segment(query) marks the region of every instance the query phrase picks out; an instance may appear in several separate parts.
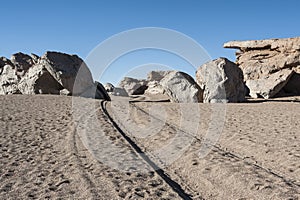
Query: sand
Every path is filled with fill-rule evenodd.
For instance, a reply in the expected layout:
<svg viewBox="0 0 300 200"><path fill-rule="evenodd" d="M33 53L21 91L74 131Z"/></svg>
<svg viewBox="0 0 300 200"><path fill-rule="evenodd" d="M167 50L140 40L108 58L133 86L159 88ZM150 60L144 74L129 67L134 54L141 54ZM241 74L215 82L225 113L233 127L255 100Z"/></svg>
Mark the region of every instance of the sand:
<svg viewBox="0 0 300 200"><path fill-rule="evenodd" d="M135 98L128 104L128 98L118 98L111 102L101 104L101 101L76 97L41 95L10 95L0 97L1 104L0 123L0 199L184 199L264 199L300 199L300 133L299 129L300 109L299 102L278 101L220 105L216 104L177 104L166 102L139 102L150 100L146 98ZM154 171L155 166L159 166L163 171ZM138 154L130 141L139 149ZM107 118L106 109L111 119ZM124 138L120 131L129 138ZM207 130L211 131L207 137ZM116 129L117 125L121 130Z"/></svg>

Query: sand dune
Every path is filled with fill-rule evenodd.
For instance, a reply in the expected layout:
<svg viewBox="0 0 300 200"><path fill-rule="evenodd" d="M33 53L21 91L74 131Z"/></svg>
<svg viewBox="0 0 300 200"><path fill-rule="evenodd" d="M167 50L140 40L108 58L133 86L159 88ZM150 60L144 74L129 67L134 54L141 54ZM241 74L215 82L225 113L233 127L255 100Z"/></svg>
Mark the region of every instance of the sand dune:
<svg viewBox="0 0 300 200"><path fill-rule="evenodd" d="M296 102L280 102L229 104L215 109L213 104L178 104L163 102L138 102L138 98L129 104L126 98L121 101L113 101L104 104L97 100L74 97L43 95L9 95L0 97L1 104L0 123L0 199L7 199L126 199L276 199L300 199L300 161L299 134L300 104ZM210 127L223 131L214 145L215 135L207 137L207 131ZM203 149L204 143L214 143L205 157L199 157L199 151ZM106 109L116 124L112 124L103 109ZM118 125L122 132L128 136L127 140L114 125ZM155 166L160 166L163 170L154 171ZM127 141L134 142L135 148Z"/></svg>

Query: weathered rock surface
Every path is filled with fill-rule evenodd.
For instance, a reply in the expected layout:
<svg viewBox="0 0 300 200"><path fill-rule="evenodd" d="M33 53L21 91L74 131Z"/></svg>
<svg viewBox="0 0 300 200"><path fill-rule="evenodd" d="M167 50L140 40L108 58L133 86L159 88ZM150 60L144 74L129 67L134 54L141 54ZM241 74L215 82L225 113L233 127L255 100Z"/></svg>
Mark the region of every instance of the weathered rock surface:
<svg viewBox="0 0 300 200"><path fill-rule="evenodd" d="M155 95L160 94L164 94L165 92L164 88L161 85L159 81L151 81L147 83L148 88L145 90L145 94Z"/></svg>
<svg viewBox="0 0 300 200"><path fill-rule="evenodd" d="M150 83L152 81L156 81L158 82L162 80L160 79L163 79L167 74L171 72L172 71L150 71L147 75L147 79Z"/></svg>
<svg viewBox="0 0 300 200"><path fill-rule="evenodd" d="M234 63L225 58L220 58L209 62L199 67L196 73L196 80L202 90L204 91L203 96L203 102L207 103L212 102L212 103L217 102L241 102L245 100L245 86L243 80L243 74L240 68Z"/></svg>
<svg viewBox="0 0 300 200"><path fill-rule="evenodd" d="M113 92L113 91L115 87L112 85L114 84L108 83L107 82L104 86L105 90L108 92Z"/></svg>
<svg viewBox="0 0 300 200"><path fill-rule="evenodd" d="M79 95L84 92L88 88L92 87L94 83L91 73L85 63L76 55L70 55L62 53L54 52L46 52L41 58L38 63L44 66L54 78L58 82L65 88L70 91L71 91L72 95Z"/></svg>
<svg viewBox="0 0 300 200"><path fill-rule="evenodd" d="M273 97L278 93L279 93L282 88L286 85L291 77L294 73L294 71L288 69L284 69L280 71L279 71L268 76L267 77L255 80L248 80L247 79L246 84L250 91L250 96L254 98L262 97L266 99L272 98Z"/></svg>
<svg viewBox="0 0 300 200"><path fill-rule="evenodd" d="M161 86L162 86L166 93L170 98L171 102L182 103L195 103L202 102L202 98L203 92L191 76L183 72L175 71L170 71L160 82Z"/></svg>
<svg viewBox="0 0 300 200"><path fill-rule="evenodd" d="M123 87L129 95L139 95L144 94L145 90L149 87L147 85L148 81L143 79L137 79L128 77L124 77L122 81L121 81L119 85L122 89Z"/></svg>
<svg viewBox="0 0 300 200"><path fill-rule="evenodd" d="M18 88L22 94L60 94L60 90L62 90L63 86L59 84L50 73L43 65L34 65L33 67L29 68L27 72L23 76L19 82L18 87Z"/></svg>
<svg viewBox="0 0 300 200"><path fill-rule="evenodd" d="M237 59L237 63L243 71L244 77L246 84L251 83L253 84L255 82L249 80L272 80L267 78L271 75L285 69L291 70L296 72L296 78L300 71L300 37L295 38L279 39L260 40L244 41L234 41L223 44L225 48L234 48L240 50L236 53ZM273 85L269 83L265 86L258 84L256 86L261 86L261 88L255 88L260 91L273 91ZM293 85L293 91L298 93L295 95L300 95L297 91L299 91L300 83ZM275 96L277 95L272 93L273 94L263 95L266 97ZM250 91L253 94L257 91ZM294 81L296 79L290 79L290 81ZM251 89L253 85L247 87ZM269 86L272 88L265 88ZM289 85L288 81L286 84ZM281 83L279 86L281 87ZM281 91L277 91L278 93Z"/></svg>
<svg viewBox="0 0 300 200"><path fill-rule="evenodd" d="M91 73L85 63L78 56L55 52L47 52L41 57L33 54L31 56L21 53L19 53L12 55L11 60L1 57L0 60L0 94L16 94L14 93L23 94L53 94L70 95L87 97L100 99L111 100L102 84L93 81Z"/></svg>
<svg viewBox="0 0 300 200"><path fill-rule="evenodd" d="M14 94L19 94L20 92L18 89L18 83L19 79L16 73L14 66L10 65L10 62L3 58L1 58L0 61L0 93L1 95ZM4 66L1 66L2 65Z"/></svg>
<svg viewBox="0 0 300 200"><path fill-rule="evenodd" d="M125 89L123 88L118 87L114 87L112 92L108 93L115 96L121 96L128 97L129 96Z"/></svg>
<svg viewBox="0 0 300 200"><path fill-rule="evenodd" d="M16 69L16 74L21 77L23 76L34 63L34 62L31 56L27 55L28 54L24 54L20 52L19 53L13 54L10 59Z"/></svg>

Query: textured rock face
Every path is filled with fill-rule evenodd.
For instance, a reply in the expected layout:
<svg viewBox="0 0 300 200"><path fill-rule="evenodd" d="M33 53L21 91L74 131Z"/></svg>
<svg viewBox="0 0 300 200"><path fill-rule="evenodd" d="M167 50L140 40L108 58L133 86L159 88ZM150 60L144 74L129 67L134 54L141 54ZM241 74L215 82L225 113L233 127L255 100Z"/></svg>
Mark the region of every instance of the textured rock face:
<svg viewBox="0 0 300 200"><path fill-rule="evenodd" d="M116 96L121 96L128 97L129 96L125 89L123 88L115 87L111 93L109 94Z"/></svg>
<svg viewBox="0 0 300 200"><path fill-rule="evenodd" d="M148 86L147 85L148 81L141 79L141 80L133 78L128 77L124 77L124 79L120 82L119 86L122 88L124 88L129 95L139 95L144 94L144 93Z"/></svg>
<svg viewBox="0 0 300 200"><path fill-rule="evenodd" d="M147 75L147 79L150 83L152 81L156 81L158 82L162 80L160 79L162 79L171 71L150 71Z"/></svg>
<svg viewBox="0 0 300 200"><path fill-rule="evenodd" d="M171 102L182 103L195 103L202 102L202 97L203 93L201 89L197 84L192 77L187 74L183 72L175 71L170 71L160 82L161 86L162 86L166 93L170 98Z"/></svg>
<svg viewBox="0 0 300 200"><path fill-rule="evenodd" d="M70 91L74 95L79 95L84 92L88 88L93 87L93 79L91 74L88 68L81 58L75 55L70 55L62 53L54 52L46 52L39 61L39 64L43 65L49 72L54 78L56 80L65 88Z"/></svg>
<svg viewBox="0 0 300 200"><path fill-rule="evenodd" d="M240 50L236 53L237 59L237 63L243 72L246 83L254 83L248 80L260 80L264 79L266 81L268 76L280 71L286 69L296 72L298 75L300 72L300 37L296 38L278 39L261 40L245 41L234 41L223 44L225 48L234 48ZM270 91L273 89L271 88L256 88L259 90L264 91L262 90ZM297 88L293 91L299 91L299 83ZM267 84L271 87L273 87L272 84ZM270 95L264 95L267 96L274 96L274 94ZM289 84L286 80L284 83ZM295 80L294 78L289 81ZM300 93L296 94L300 96ZM280 87L282 86L280 82Z"/></svg>
<svg viewBox="0 0 300 200"><path fill-rule="evenodd" d="M294 73L294 71L288 69L284 69L280 71L279 71L268 76L267 77L254 80L248 80L247 79L246 84L250 91L250 96L254 98L262 97L266 99L272 98L273 97L280 92L280 91L287 83L291 77Z"/></svg>
<svg viewBox="0 0 300 200"><path fill-rule="evenodd" d="M84 92L80 94L80 96L88 98L99 99L103 99L109 101L111 100L108 94L102 84L96 81L93 85L88 88L86 88Z"/></svg>
<svg viewBox="0 0 300 200"><path fill-rule="evenodd" d="M107 82L104 86L105 90L108 92L113 92L113 91L115 87L112 85L114 84L108 83Z"/></svg>
<svg viewBox="0 0 300 200"><path fill-rule="evenodd" d="M34 63L34 62L31 56L24 54L20 52L19 53L13 54L10 59L14 66L15 66L17 75L21 77L23 76Z"/></svg>
<svg viewBox="0 0 300 200"><path fill-rule="evenodd" d="M64 89L63 88L51 75L47 69L44 66L40 65L36 65L32 67L27 71L27 72L21 79L18 84L18 88L22 94L60 94L60 90Z"/></svg>
<svg viewBox="0 0 300 200"><path fill-rule="evenodd" d="M100 99L111 100L104 87L100 83L96 82L94 83L91 73L85 63L78 56L55 52L47 52L41 58L33 54L30 56L22 53L12 54L11 61L1 56L0 61L0 94L16 94L14 93L23 94L53 94L70 95L87 97Z"/></svg>
<svg viewBox="0 0 300 200"><path fill-rule="evenodd" d="M18 89L18 83L19 79L17 75L16 74L14 67L7 62L2 59L3 63L0 63L1 70L0 77L0 94L2 95L13 94L17 94L21 92ZM3 64L5 65L1 67L1 64Z"/></svg>
<svg viewBox="0 0 300 200"><path fill-rule="evenodd" d="M203 102L207 103L212 102L212 103L217 102L241 102L245 100L245 88L243 80L243 74L236 64L230 61L225 58L220 58L209 62L199 67L196 73L196 80L202 90L204 90L203 98Z"/></svg>
<svg viewBox="0 0 300 200"><path fill-rule="evenodd" d="M150 81L149 83L148 81L147 87L148 85L147 91L146 89L145 94L155 95L160 94L164 94L165 92L164 88L161 85L159 81Z"/></svg>

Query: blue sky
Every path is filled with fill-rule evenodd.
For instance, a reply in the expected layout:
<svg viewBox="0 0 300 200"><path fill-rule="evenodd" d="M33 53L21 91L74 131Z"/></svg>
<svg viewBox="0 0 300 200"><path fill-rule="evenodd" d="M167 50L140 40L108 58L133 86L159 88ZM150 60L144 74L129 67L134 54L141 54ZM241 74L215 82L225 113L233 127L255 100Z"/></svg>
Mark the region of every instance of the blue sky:
<svg viewBox="0 0 300 200"><path fill-rule="evenodd" d="M35 0L21 1L8 1L1 1L0 56L10 57L10 55L17 52L34 53L40 55L49 50L76 54L85 59L96 46L111 36L130 29L145 27L161 27L176 30L192 38L200 44L212 58L225 57L235 61L234 50L223 49L223 43L232 40L241 40L294 37L300 36L300 28L299 24L300 14L300 0L275 0L271 1L257 0L248 1L238 0L212 0L206 1L196 0L192 1L174 0L107 0L89 1L63 0L39 1ZM109 81L115 83L132 68L147 63L157 63L177 69L182 69L189 65L186 61L166 52L146 50L148 51L133 53L123 56L113 64L111 72L104 77L99 77L96 66L90 67L95 79L99 79L104 82ZM142 76L142 72L146 73L148 68L144 68L135 76ZM186 69L187 72L193 75L193 69Z"/></svg>

